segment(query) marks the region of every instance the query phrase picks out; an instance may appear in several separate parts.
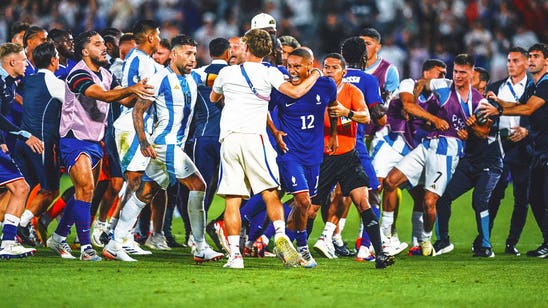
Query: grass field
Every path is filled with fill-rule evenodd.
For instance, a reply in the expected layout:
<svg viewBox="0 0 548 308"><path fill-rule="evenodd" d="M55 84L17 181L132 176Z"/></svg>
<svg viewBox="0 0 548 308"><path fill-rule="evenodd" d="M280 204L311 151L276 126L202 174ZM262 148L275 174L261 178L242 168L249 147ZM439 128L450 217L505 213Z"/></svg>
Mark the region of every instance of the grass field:
<svg viewBox="0 0 548 308"><path fill-rule="evenodd" d="M470 194L466 194L454 203L450 234L456 249L450 254L432 258L399 256L394 266L384 270L376 270L373 263L360 263L348 258L329 260L315 255L319 265L314 269L295 268L291 269L284 268L278 259L271 258L263 259L245 258L245 270L228 270L221 268L225 261L194 266L189 249L182 248L138 258L138 263L106 262L86 263L79 261L63 260L46 248L39 248L36 256L25 259L0 262L0 307L122 307L168 307L233 307L246 305L252 307L332 307L405 306L412 305L422 307L439 306L464 307L546 307L548 295L548 260L504 255L504 242L507 235L512 205L510 190L497 218L492 238L497 257L490 259L471 258L470 245L476 233L474 218L470 203ZM529 215L527 224L518 247L523 253L538 246L542 237L533 218ZM405 192L398 227L401 241L410 239L410 198ZM349 242L354 242L358 227L358 217L352 209L343 237ZM183 238L182 222L179 218L174 224L175 234L179 239ZM211 211L213 217L224 207L221 199L216 199ZM318 222L311 237L312 246L323 226Z"/></svg>

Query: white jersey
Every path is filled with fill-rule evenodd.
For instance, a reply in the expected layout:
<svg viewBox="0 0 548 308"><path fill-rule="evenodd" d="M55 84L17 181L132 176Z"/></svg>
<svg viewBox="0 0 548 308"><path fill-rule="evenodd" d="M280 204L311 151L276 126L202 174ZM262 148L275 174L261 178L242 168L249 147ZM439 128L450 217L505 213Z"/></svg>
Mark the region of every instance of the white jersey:
<svg viewBox="0 0 548 308"><path fill-rule="evenodd" d="M178 75L169 67L162 69L150 79L149 84L154 85L155 107L155 119L152 134L152 143L159 145L175 144L182 147L188 137L197 97L197 86L202 80L201 76L195 72L181 76Z"/></svg>
<svg viewBox="0 0 548 308"><path fill-rule="evenodd" d="M232 132L260 134L266 135L266 122L268 110L268 101L254 94L244 76L239 65L225 67L221 70L213 85L213 89L216 93L224 95L224 104L220 122L220 142ZM245 62L243 66L253 86L258 94L263 97L269 97L271 92L272 87L279 89L280 85L285 81L281 72L275 67L267 67L260 63L250 62Z"/></svg>
<svg viewBox="0 0 548 308"><path fill-rule="evenodd" d="M154 61L151 57L141 50L134 48L132 48L126 58L122 67L121 86L126 87L131 86L146 78L150 80L153 75L163 67ZM131 115L133 108L129 108L121 105L121 113L118 119L114 122L114 126L118 129L125 130L133 130L133 120ZM145 113L146 127L150 128L150 121Z"/></svg>

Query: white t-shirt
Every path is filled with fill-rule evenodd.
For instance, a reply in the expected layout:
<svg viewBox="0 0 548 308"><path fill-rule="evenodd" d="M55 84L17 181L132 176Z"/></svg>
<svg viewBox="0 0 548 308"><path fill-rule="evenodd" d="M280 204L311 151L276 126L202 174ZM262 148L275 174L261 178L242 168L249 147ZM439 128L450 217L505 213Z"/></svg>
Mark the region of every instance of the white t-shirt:
<svg viewBox="0 0 548 308"><path fill-rule="evenodd" d="M224 106L222 112L220 123L220 142L232 132L245 133L266 134L266 122L268 110L268 101L260 98L254 94L243 75L239 65L234 65L223 68L214 82L213 89L216 93L224 95ZM267 67L260 63L250 62L246 62L244 65L245 70L251 82L258 93L262 96L269 97L272 87L279 89L280 85L285 81L281 72L276 67Z"/></svg>

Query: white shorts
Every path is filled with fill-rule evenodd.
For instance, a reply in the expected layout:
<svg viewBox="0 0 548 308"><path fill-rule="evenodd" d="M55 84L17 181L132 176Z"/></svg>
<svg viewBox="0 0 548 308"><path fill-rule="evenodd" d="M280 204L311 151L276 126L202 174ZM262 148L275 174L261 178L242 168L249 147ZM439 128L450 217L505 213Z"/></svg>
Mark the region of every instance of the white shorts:
<svg viewBox="0 0 548 308"><path fill-rule="evenodd" d="M462 148L459 141L454 138L441 138L439 139L432 139L426 140L418 146L407 155L397 164L396 168L402 172L407 178L411 186L414 187L420 184L422 175L424 170L424 188L440 196L442 196L457 166Z"/></svg>
<svg viewBox="0 0 548 308"><path fill-rule="evenodd" d="M188 155L177 145L152 145L157 153L157 159L151 159L145 171L145 176L143 177L143 181L152 180L160 185L163 189L167 189L169 185L176 183L177 180L186 178L195 173L199 173L198 169Z"/></svg>
<svg viewBox="0 0 548 308"><path fill-rule="evenodd" d="M252 193L257 194L265 190L279 187L279 174L278 167L276 163L276 153L272 147L267 136L258 134L231 133L222 140L221 147L221 162L219 172L219 182L217 194L223 197L227 195L241 196L248 199Z"/></svg>
<svg viewBox="0 0 548 308"><path fill-rule="evenodd" d="M376 174L378 178L385 178L388 174L401 160L404 156L393 145L405 144L405 142L399 133L395 141L384 139L386 135L379 135L377 131L374 137L371 144L370 149L371 147L370 155L372 159L372 164L374 168Z"/></svg>
<svg viewBox="0 0 548 308"><path fill-rule="evenodd" d="M115 134L116 144L118 152L120 159L120 163L123 174L127 171L140 172L144 172L149 162L150 158L143 156L140 150L140 145L136 134L134 130L131 131L115 128Z"/></svg>

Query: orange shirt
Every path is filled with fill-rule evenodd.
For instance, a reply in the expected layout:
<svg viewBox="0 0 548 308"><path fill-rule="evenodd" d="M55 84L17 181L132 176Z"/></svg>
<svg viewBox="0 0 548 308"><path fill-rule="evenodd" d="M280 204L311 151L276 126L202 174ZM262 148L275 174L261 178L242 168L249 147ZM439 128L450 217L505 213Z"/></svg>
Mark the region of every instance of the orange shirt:
<svg viewBox="0 0 548 308"><path fill-rule="evenodd" d="M337 130L338 136L338 142L339 146L333 155L340 155L349 152L355 148L358 123L345 117L339 117L338 120ZM347 108L353 111L364 110L367 108L365 102L363 94L357 87L349 83L344 83L338 94L337 101ZM327 144L330 133L330 120L327 110L324 117L324 143Z"/></svg>

